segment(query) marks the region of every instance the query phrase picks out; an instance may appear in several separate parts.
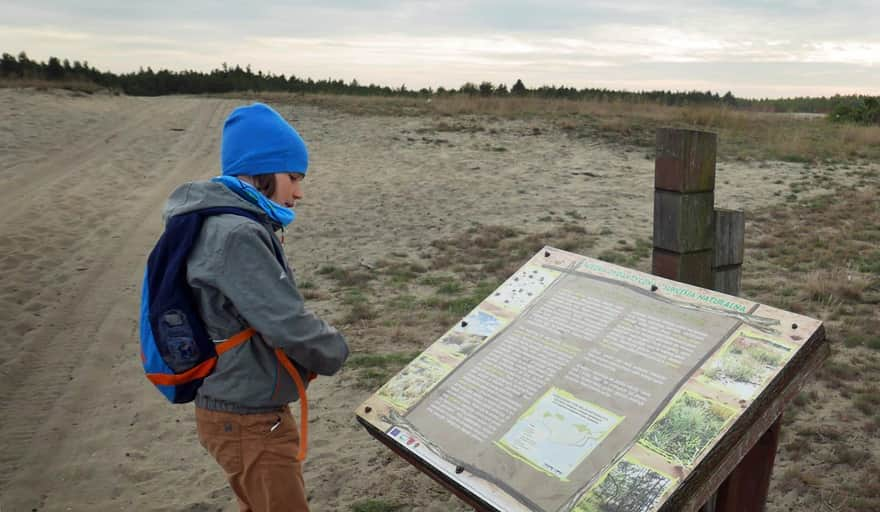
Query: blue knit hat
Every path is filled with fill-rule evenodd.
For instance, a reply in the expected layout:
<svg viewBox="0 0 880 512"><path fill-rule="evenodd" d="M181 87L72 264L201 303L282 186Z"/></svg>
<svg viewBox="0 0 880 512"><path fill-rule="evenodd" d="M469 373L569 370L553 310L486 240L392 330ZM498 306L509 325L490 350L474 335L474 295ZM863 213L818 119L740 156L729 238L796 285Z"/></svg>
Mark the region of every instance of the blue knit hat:
<svg viewBox="0 0 880 512"><path fill-rule="evenodd" d="M261 103L255 103L251 105L236 108L225 121L222 134L221 157L222 174L227 176L256 175L287 172L306 173L308 166L308 153L305 143L293 127L289 124L273 108Z"/></svg>

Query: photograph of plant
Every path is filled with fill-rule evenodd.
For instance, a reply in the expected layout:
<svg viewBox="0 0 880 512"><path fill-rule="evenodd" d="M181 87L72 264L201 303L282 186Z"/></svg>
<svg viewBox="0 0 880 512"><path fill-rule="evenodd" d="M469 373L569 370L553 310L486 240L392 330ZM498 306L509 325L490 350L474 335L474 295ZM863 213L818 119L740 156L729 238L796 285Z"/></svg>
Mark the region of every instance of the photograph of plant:
<svg viewBox="0 0 880 512"><path fill-rule="evenodd" d="M649 468L624 459L617 463L601 481L591 489L587 495L574 507L573 512L651 512L659 504L661 497L672 482L671 478L663 475Z"/></svg>
<svg viewBox="0 0 880 512"><path fill-rule="evenodd" d="M461 332L451 331L441 338L436 348L444 351L458 358L465 358L477 349L486 340L486 336L477 335Z"/></svg>
<svg viewBox="0 0 880 512"><path fill-rule="evenodd" d="M422 354L408 365L399 373L378 390L377 394L392 405L404 410L413 405L438 382L451 371L451 367L444 365L437 360L427 355Z"/></svg>
<svg viewBox="0 0 880 512"><path fill-rule="evenodd" d="M788 359L791 349L777 343L755 336L751 336L746 333L740 333L720 354L709 362L698 379L711 385L720 386L735 393L740 398L749 399L754 397L766 383Z"/></svg>
<svg viewBox="0 0 880 512"><path fill-rule="evenodd" d="M640 441L642 445L659 453L674 463L691 466L700 454L722 430L729 419L734 415L735 411L721 404L689 392L685 392L674 399L657 421L650 427Z"/></svg>

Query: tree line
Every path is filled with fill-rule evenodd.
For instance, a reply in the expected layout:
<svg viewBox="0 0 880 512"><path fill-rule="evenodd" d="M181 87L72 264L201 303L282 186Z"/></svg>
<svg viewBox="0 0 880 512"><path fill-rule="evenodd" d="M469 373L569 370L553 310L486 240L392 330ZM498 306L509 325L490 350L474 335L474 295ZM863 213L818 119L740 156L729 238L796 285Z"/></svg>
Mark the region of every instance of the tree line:
<svg viewBox="0 0 880 512"><path fill-rule="evenodd" d="M45 62L32 60L22 51L16 56L4 52L0 61L0 79L33 79L63 82L81 81L139 96L153 96L173 94L223 93L243 91L341 94L381 96L424 97L455 95L490 97L524 96L577 100L643 102L672 106L707 105L775 112L802 112L827 113L831 119L872 124L880 123L880 114L877 107L878 98L863 96L804 97L778 99L751 99L737 98L729 91L723 95L710 91L625 91L600 88L583 88L549 85L529 88L519 79L511 86L484 81L478 84L469 82L457 88L431 88L411 89L404 86L392 87L373 84L365 85L354 79L348 82L338 79L314 79L255 71L250 67L230 66L225 63L219 68L206 72L190 70L182 71L143 69L131 73L117 74L92 68L88 62L51 57Z"/></svg>

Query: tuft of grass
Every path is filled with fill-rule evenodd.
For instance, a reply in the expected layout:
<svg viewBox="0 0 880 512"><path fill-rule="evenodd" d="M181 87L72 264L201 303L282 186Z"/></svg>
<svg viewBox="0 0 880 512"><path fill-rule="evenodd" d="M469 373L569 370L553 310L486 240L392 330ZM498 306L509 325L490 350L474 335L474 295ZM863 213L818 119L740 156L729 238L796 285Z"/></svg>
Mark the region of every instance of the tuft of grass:
<svg viewBox="0 0 880 512"><path fill-rule="evenodd" d="M407 364L420 354L418 352L399 352L395 353L369 354L357 354L348 359L346 366L353 368L383 368L396 367L398 369Z"/></svg>
<svg viewBox="0 0 880 512"><path fill-rule="evenodd" d="M311 289L306 289L301 292L302 295L305 300L322 300L328 297L325 293L317 289L313 289L309 288Z"/></svg>
<svg viewBox="0 0 880 512"><path fill-rule="evenodd" d="M855 408L859 410L867 416L872 416L876 414L880 414L880 389L874 387L858 394L853 401Z"/></svg>
<svg viewBox="0 0 880 512"><path fill-rule="evenodd" d="M835 360L829 360L824 364L819 373L820 376L840 381L854 380L859 378L861 375L858 368L849 363Z"/></svg>
<svg viewBox="0 0 880 512"><path fill-rule="evenodd" d="M833 453L833 458L832 462L835 464L842 464L856 467L860 466L871 457L870 453L861 448L852 447L847 445L841 445L836 447Z"/></svg>
<svg viewBox="0 0 880 512"><path fill-rule="evenodd" d="M428 270L425 266L420 263L408 261L389 261L383 260L377 263L377 268L394 283L400 284L413 282Z"/></svg>
<svg viewBox="0 0 880 512"><path fill-rule="evenodd" d="M626 256L616 251L612 250L605 250L598 255L598 259L611 263L622 265L624 265L628 260Z"/></svg>
<svg viewBox="0 0 880 512"><path fill-rule="evenodd" d="M343 319L343 323L350 324L376 319L379 314L367 298L363 291L359 289L355 289L349 291L343 298L342 303L350 308Z"/></svg>
<svg viewBox="0 0 880 512"><path fill-rule="evenodd" d="M460 293L463 289L463 286L459 282L453 281L449 281L442 284L437 288L437 292L441 294L448 295L452 295Z"/></svg>
<svg viewBox="0 0 880 512"><path fill-rule="evenodd" d="M792 403L798 408L802 408L818 399L818 396L815 391L810 392L804 391L800 391L797 396L793 399Z"/></svg>
<svg viewBox="0 0 880 512"><path fill-rule="evenodd" d="M641 260L650 256L650 250L645 249L644 242L640 240L634 246L628 245L628 242L624 241L617 250L604 250L598 255L598 259L611 263L631 268L636 267Z"/></svg>
<svg viewBox="0 0 880 512"><path fill-rule="evenodd" d="M356 371L356 384L361 387L368 388L375 388L385 382L407 364L418 356L420 352L400 352L396 353L368 354L355 354L346 363L346 368Z"/></svg>
<svg viewBox="0 0 880 512"><path fill-rule="evenodd" d="M339 286L346 287L353 287L362 285L374 279L374 275L368 272L357 269L349 268L344 268L328 264L320 267L316 273L326 276L335 281Z"/></svg>
<svg viewBox="0 0 880 512"><path fill-rule="evenodd" d="M870 286L871 282L868 277L854 272L848 272L842 268L838 267L830 269L823 269L812 271L807 277L804 284L804 290L808 293L811 300L831 304L841 301L854 302L860 302L866 289Z"/></svg>
<svg viewBox="0 0 880 512"><path fill-rule="evenodd" d="M429 286L436 287L442 286L448 283L456 281L454 277L449 275L445 275L427 274L418 279L418 284Z"/></svg>

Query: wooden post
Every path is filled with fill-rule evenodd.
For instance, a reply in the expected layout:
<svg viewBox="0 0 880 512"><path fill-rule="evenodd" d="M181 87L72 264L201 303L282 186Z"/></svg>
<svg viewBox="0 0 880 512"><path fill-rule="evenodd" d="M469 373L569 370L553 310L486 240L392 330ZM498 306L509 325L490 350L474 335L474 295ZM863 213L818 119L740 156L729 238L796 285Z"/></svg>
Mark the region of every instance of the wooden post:
<svg viewBox="0 0 880 512"><path fill-rule="evenodd" d="M722 209L715 209L714 214L715 238L712 269L713 275L713 289L731 295L739 296L741 289L741 270L744 254L745 213L741 211ZM736 500L736 491L745 476L742 468L755 466L755 458L765 457L766 453L758 454L757 449L752 449L743 461L722 484L717 493L713 495L700 512L718 512L744 510ZM762 476L750 482L766 481L769 485L769 473L766 478ZM766 501L766 488L762 499ZM775 458L775 446L771 459ZM778 432L778 424L775 431Z"/></svg>
<svg viewBox="0 0 880 512"><path fill-rule="evenodd" d="M655 186L652 273L664 277L710 289L713 285L714 207L714 187L717 137L715 133L676 129L659 129L656 135Z"/></svg>
<svg viewBox="0 0 880 512"><path fill-rule="evenodd" d="M714 283L715 239L715 153L718 139L714 133L662 128L657 131L657 156L654 162L654 250L651 262L651 274L711 289ZM714 497L702 508L702 512L714 512Z"/></svg>
<svg viewBox="0 0 880 512"><path fill-rule="evenodd" d="M715 503L715 512L730 512L747 511L760 512L765 509L771 476L778 445L781 420L781 415L746 455L717 491Z"/></svg>
<svg viewBox="0 0 880 512"><path fill-rule="evenodd" d="M734 295L740 294L741 266L743 262L745 217L742 211L714 209L714 190L717 138L715 133L675 129L658 129L656 137L655 186L652 273L661 276ZM718 492L702 508L702 512L757 512L764 509L777 447L780 420L778 419L720 486Z"/></svg>
<svg viewBox="0 0 880 512"><path fill-rule="evenodd" d="M715 237L714 189L717 139L714 133L675 129L657 129L656 137L655 183L652 270L653 274L711 289L714 285ZM714 512L714 497L703 507L702 512Z"/></svg>
<svg viewBox="0 0 880 512"><path fill-rule="evenodd" d="M778 445L781 420L781 415L746 455L719 488L707 512L764 511L769 489L769 485ZM714 289L732 295L739 295L741 282L741 267L743 262L744 246L745 214L741 211L717 209L715 213L715 257L713 263Z"/></svg>
<svg viewBox="0 0 880 512"><path fill-rule="evenodd" d="M741 267L743 262L744 248L745 213L741 211L722 209L715 209L714 216L715 235L713 269L714 280L713 289L727 294L736 296L740 295L741 279Z"/></svg>

